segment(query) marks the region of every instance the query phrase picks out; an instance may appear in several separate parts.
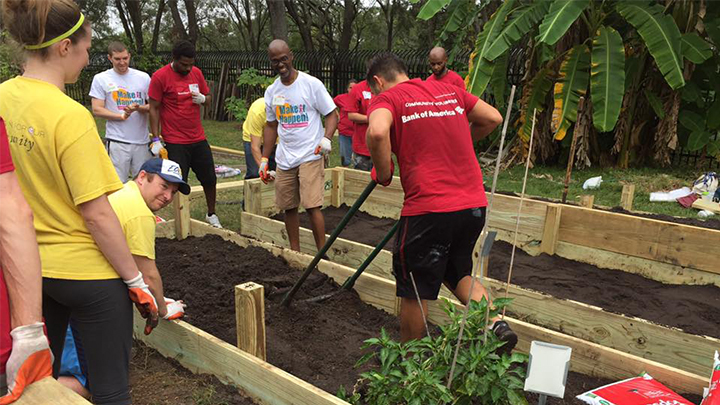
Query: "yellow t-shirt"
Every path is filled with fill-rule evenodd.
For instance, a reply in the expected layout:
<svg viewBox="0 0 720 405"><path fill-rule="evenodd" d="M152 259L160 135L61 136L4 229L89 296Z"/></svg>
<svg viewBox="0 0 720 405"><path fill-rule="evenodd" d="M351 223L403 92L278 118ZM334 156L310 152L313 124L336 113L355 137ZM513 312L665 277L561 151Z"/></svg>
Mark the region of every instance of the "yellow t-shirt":
<svg viewBox="0 0 720 405"><path fill-rule="evenodd" d="M130 250L133 255L142 256L154 260L155 258L155 235L156 221L154 215L145 202L135 181L129 180L122 189L110 195L109 198L110 203L118 218L122 227Z"/></svg>
<svg viewBox="0 0 720 405"><path fill-rule="evenodd" d="M79 205L120 189L122 185L99 137L94 119L87 109L70 98L54 85L42 81L21 77L17 77L0 84L0 114L5 120L11 152L22 191L32 210L42 264L42 277L77 280L97 280L118 278L118 275L102 253L89 232L79 210Z"/></svg>
<svg viewBox="0 0 720 405"><path fill-rule="evenodd" d="M262 138L264 125L266 121L265 104L264 98L260 98L253 102L248 111L247 116L243 124L243 141L247 142L251 142L251 136Z"/></svg>

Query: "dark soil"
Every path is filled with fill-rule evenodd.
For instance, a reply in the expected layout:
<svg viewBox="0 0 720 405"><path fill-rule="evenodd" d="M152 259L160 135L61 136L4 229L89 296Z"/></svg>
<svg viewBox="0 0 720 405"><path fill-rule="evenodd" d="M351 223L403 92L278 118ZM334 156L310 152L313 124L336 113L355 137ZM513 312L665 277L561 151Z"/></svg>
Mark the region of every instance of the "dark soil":
<svg viewBox="0 0 720 405"><path fill-rule="evenodd" d="M264 285L266 293L266 326L268 361L273 364L331 393L336 393L341 384L351 391L360 371L354 368L355 362L364 354L360 347L366 338L377 336L382 326L396 339L399 334L399 325L396 318L363 302L353 293L344 294L324 303L305 303L294 301L289 310L279 306L282 294L272 292L291 285L297 278L300 272L289 267L286 262L263 249L254 247L242 248L217 236L206 236L202 238L191 237L181 241L158 239L156 244L158 264L162 272L167 295L188 302L186 321L230 343L236 344L233 286L248 281L254 281ZM548 398L548 404L581 404L574 396L612 382L571 372L568 377L565 399ZM318 272L313 272L295 298L300 299L333 291L339 286ZM529 403L537 403L537 396L528 394Z"/></svg>
<svg viewBox="0 0 720 405"><path fill-rule="evenodd" d="M361 370L354 369L355 362L365 353L360 348L366 339L378 336L382 327L397 338L399 334L399 324L396 318L365 303L353 292L344 293L325 303L303 303L298 300L336 291L339 286L320 272L313 272L298 293L290 309L279 306L283 295L274 291L292 286L301 273L287 265L285 261L258 247L241 248L216 236L208 236L201 238L189 238L183 241L158 239L156 245L158 266L162 273L166 295L183 300L189 305L186 317L188 322L229 343L236 344L234 286L249 281L264 285L266 298L266 313L267 361L335 395L342 384L350 392Z"/></svg>
<svg viewBox="0 0 720 405"><path fill-rule="evenodd" d="M130 375L131 394L134 405L253 405L258 404L239 392L236 388L223 384L215 376L194 374L187 370L174 360L166 358L153 349L141 343L135 343L132 352Z"/></svg>
<svg viewBox="0 0 720 405"><path fill-rule="evenodd" d="M689 333L720 337L720 288L712 285L674 285L664 284L632 273L602 269L595 266L559 257L543 254L534 257L517 248L515 256L512 283L522 287L539 291L561 298L569 299L601 307L608 311L642 318L656 323L680 328ZM341 233L341 237L373 246L379 242L394 224L393 220L376 218L359 211L345 230ZM512 245L498 240L493 246L490 260L489 277L506 282ZM348 209L344 206L340 208L330 207L324 209L327 229L333 229ZM301 215L301 225L306 227L307 215ZM388 243L386 249L391 250L392 244ZM363 238L352 239L357 235Z"/></svg>

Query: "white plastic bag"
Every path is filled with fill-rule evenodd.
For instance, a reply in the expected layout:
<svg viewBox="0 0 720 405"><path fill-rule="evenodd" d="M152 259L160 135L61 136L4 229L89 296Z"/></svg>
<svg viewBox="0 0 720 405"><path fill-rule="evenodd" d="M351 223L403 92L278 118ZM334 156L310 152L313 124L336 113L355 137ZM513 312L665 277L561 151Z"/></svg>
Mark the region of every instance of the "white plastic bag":
<svg viewBox="0 0 720 405"><path fill-rule="evenodd" d="M673 202L680 198L685 197L693 193L693 192L688 186L668 192L651 192L649 198L651 202Z"/></svg>
<svg viewBox="0 0 720 405"><path fill-rule="evenodd" d="M590 178L584 182L583 187L584 190L592 189L596 189L599 188L603 180L602 181L602 176L596 176L598 177L594 177Z"/></svg>

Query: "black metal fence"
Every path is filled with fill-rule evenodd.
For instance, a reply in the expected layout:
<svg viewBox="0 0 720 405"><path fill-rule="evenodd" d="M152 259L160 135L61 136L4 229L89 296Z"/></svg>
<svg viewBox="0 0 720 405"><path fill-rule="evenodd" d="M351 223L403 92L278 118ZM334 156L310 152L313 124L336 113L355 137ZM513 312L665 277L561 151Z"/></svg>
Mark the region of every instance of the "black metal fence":
<svg viewBox="0 0 720 405"><path fill-rule="evenodd" d="M307 72L321 80L334 95L344 92L350 79L363 80L366 72L366 61L382 51L326 52L315 52L299 51L294 53L294 64L297 69ZM224 51L220 52L198 52L195 65L202 70L208 81L219 81L224 64L229 66L229 82L234 83L242 69L255 68L262 74L273 76L267 53L263 51L245 51L237 52ZM89 89L94 75L111 67L105 53L96 53L91 55L90 62L78 82L68 87L68 95L79 102L89 105ZM427 77L430 73L427 57L428 50L419 50L415 51L395 51L407 64L410 77ZM512 53L508 71L508 84L519 84L522 76L523 61L519 51ZM170 52L162 52L157 55L164 63L170 62ZM469 54L456 55L456 60L468 60ZM248 89L239 89L244 99L242 92Z"/></svg>

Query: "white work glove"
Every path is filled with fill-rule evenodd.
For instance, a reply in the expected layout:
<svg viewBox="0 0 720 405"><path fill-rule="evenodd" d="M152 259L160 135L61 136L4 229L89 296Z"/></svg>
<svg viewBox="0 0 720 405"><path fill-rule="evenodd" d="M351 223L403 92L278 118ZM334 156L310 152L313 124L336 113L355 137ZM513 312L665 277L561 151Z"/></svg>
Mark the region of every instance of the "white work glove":
<svg viewBox="0 0 720 405"><path fill-rule="evenodd" d="M317 155L319 154L326 155L330 153L332 149L332 144L331 140L324 136L323 136L320 142L316 148L315 150L315 154Z"/></svg>
<svg viewBox="0 0 720 405"><path fill-rule="evenodd" d="M167 314L163 317L167 320L172 320L180 318L184 315L184 309L188 306L181 301L183 300L177 301L170 298L164 297L167 307Z"/></svg>
<svg viewBox="0 0 720 405"><path fill-rule="evenodd" d="M143 318L147 319L145 330L145 334L149 335L154 327L156 327L158 322L158 310L156 301L149 289L143 278L142 273L139 272L137 277L131 280L124 280L128 288L130 297Z"/></svg>
<svg viewBox="0 0 720 405"><path fill-rule="evenodd" d="M164 147L162 143L159 138L153 138L153 140L150 147L150 151L152 155L158 157L160 152Z"/></svg>
<svg viewBox="0 0 720 405"><path fill-rule="evenodd" d="M33 324L17 327L10 332L12 339L12 349L11 354L6 364L6 371L8 390L8 394L0 398L0 404L10 404L20 397L27 386L46 377L52 376L52 369L53 357L48 345L48 341L44 333L42 321Z"/></svg>
<svg viewBox="0 0 720 405"><path fill-rule="evenodd" d="M206 99L206 96L198 92L199 93L192 92L191 94L193 103L201 105L205 103Z"/></svg>
<svg viewBox="0 0 720 405"><path fill-rule="evenodd" d="M269 170L269 165L268 158L262 156L261 161L259 167L258 174L263 183L268 184L269 181L273 180L269 175L268 168Z"/></svg>

